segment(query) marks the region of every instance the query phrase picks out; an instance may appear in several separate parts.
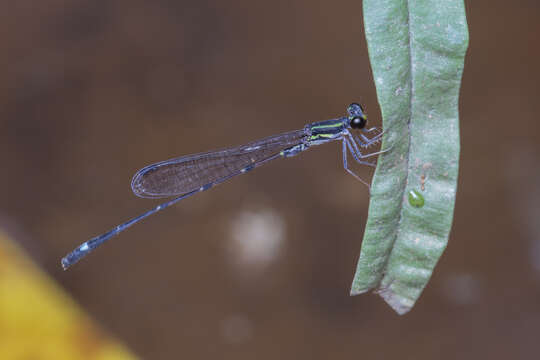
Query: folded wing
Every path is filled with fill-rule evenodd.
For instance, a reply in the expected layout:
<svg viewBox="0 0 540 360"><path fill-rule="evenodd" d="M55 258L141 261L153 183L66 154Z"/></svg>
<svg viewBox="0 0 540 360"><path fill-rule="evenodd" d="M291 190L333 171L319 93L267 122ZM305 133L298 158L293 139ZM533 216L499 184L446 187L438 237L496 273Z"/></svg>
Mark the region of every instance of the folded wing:
<svg viewBox="0 0 540 360"><path fill-rule="evenodd" d="M168 197L186 193L211 185L224 179L241 173L263 163L267 159L278 154L283 150L302 142L306 135L304 130L297 130L273 136L233 148L185 156L160 162L144 167L135 174L131 184L133 192L139 197L152 198Z"/></svg>

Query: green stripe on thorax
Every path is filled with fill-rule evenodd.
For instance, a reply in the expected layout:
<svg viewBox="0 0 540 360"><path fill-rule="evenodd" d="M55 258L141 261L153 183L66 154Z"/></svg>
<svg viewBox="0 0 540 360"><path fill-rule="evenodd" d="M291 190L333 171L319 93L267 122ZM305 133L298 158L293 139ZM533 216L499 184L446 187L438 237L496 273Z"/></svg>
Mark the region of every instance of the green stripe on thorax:
<svg viewBox="0 0 540 360"><path fill-rule="evenodd" d="M343 126L341 122L338 122L333 124L320 125L316 125L311 127L311 129L317 129L330 128Z"/></svg>
<svg viewBox="0 0 540 360"><path fill-rule="evenodd" d="M320 138L330 138L334 137L334 134L330 134L320 133L321 134L313 135L310 138L310 140L316 140Z"/></svg>

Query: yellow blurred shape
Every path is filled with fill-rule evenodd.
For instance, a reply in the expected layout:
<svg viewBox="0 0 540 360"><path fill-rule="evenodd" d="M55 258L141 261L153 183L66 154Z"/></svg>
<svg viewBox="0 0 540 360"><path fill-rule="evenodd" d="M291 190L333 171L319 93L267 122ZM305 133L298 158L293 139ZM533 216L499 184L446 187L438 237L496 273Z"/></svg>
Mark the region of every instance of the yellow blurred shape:
<svg viewBox="0 0 540 360"><path fill-rule="evenodd" d="M84 313L54 281L41 271L25 255L8 237L4 232L0 231L0 360L51 359L60 360L67 359L118 360L137 359L134 355L130 354L122 345L102 334Z"/></svg>

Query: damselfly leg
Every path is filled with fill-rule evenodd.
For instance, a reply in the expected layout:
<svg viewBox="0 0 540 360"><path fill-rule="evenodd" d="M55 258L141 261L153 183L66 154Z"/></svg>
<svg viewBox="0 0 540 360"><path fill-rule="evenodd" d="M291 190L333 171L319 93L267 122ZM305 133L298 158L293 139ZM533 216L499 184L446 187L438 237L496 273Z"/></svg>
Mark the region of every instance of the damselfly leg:
<svg viewBox="0 0 540 360"><path fill-rule="evenodd" d="M367 186L370 191L370 185L348 167L347 154L347 146L350 146L346 141L345 137L342 141L342 151L343 163L344 169L362 183ZM373 166L373 164L369 163L365 163L368 165ZM351 153L353 153L352 150Z"/></svg>
<svg viewBox="0 0 540 360"><path fill-rule="evenodd" d="M347 152L350 152L354 159L358 164L374 167L377 165L369 161L363 159L382 154L390 150L391 148L386 149L366 154L364 154L361 152L359 147L366 147L380 140L379 135L382 135L382 133L378 134L376 139L373 138L368 140L367 142L362 142L358 137L354 137L349 131L346 131L342 139L343 165L346 171L352 175L370 189L370 185L366 181L362 180L360 176L353 171L348 167Z"/></svg>
<svg viewBox="0 0 540 360"><path fill-rule="evenodd" d="M364 132L368 132L379 131L376 135L371 138L369 138L361 132L359 135L353 134L355 135L353 135L357 143L359 143L360 147L365 148L377 143L382 140L382 137L384 133L384 131L382 131L378 128L374 127L372 128L364 131Z"/></svg>

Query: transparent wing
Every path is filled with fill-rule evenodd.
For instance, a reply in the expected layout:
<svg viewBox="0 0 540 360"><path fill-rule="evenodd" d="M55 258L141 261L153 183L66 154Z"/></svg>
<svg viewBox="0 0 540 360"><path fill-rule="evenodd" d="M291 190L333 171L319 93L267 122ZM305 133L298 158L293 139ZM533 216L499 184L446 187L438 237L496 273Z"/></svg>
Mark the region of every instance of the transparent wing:
<svg viewBox="0 0 540 360"><path fill-rule="evenodd" d="M144 167L135 174L131 184L133 192L138 196L149 198L162 198L187 193L219 181L252 166L255 167L259 163L278 153L282 150L301 143L306 135L305 129L280 134L233 148L185 156L160 162Z"/></svg>

